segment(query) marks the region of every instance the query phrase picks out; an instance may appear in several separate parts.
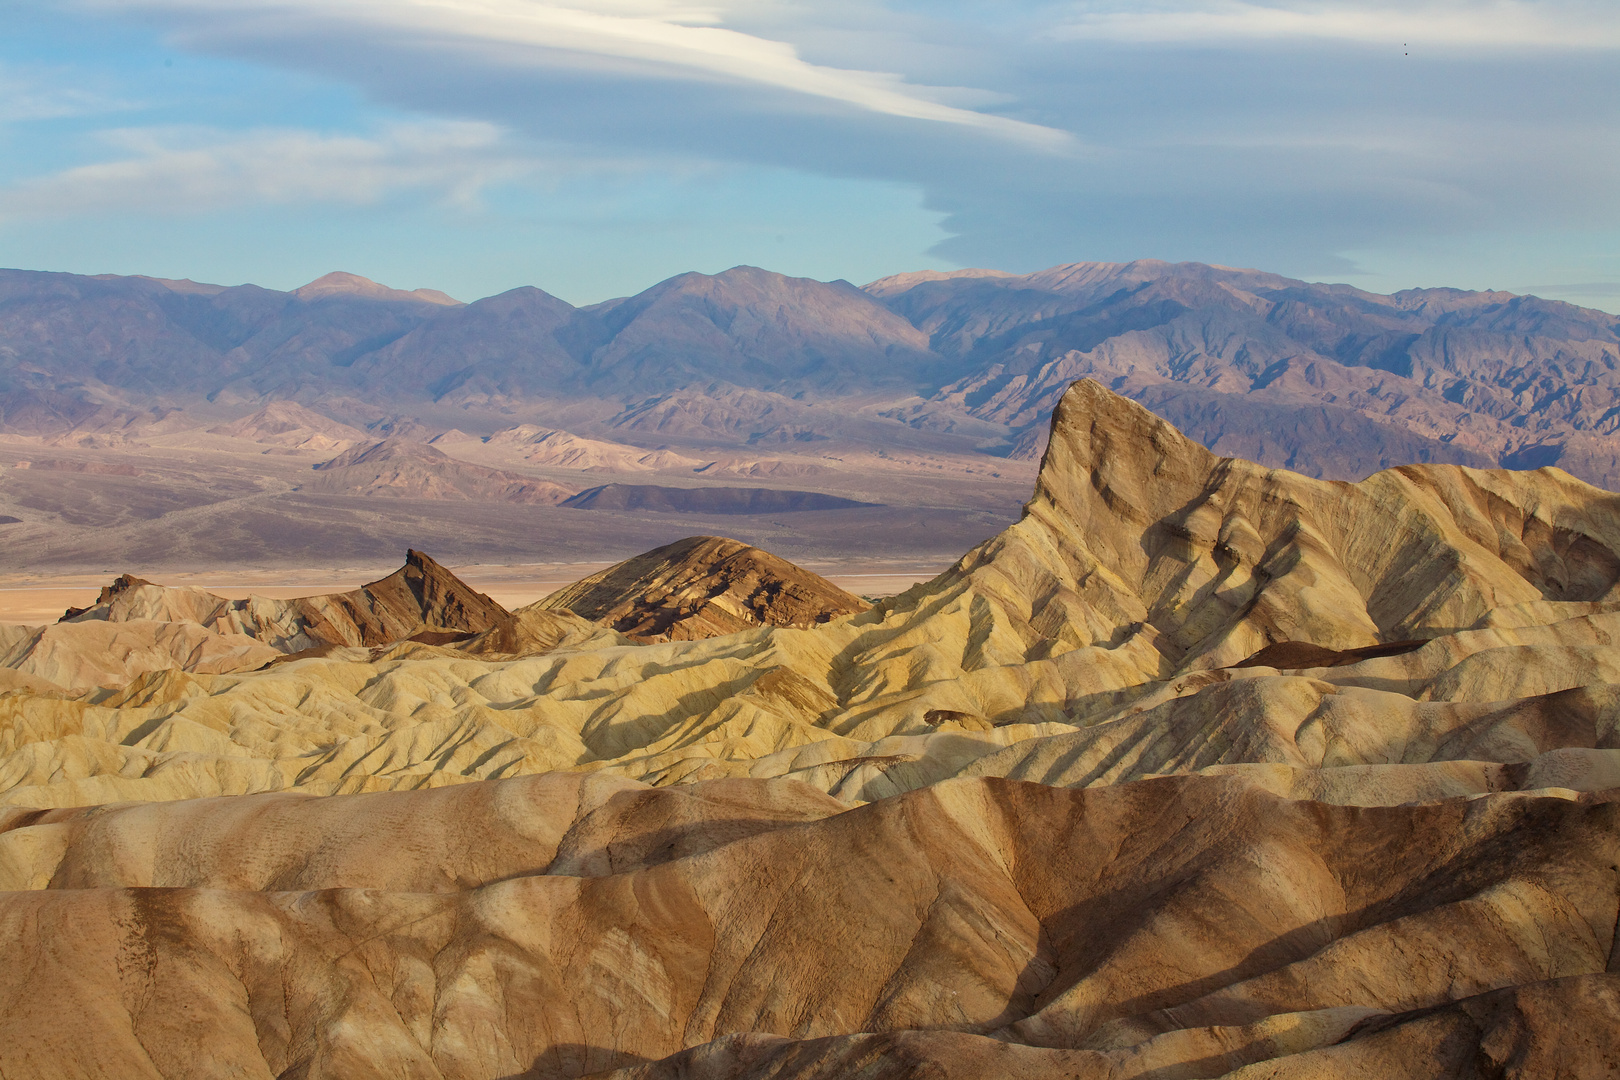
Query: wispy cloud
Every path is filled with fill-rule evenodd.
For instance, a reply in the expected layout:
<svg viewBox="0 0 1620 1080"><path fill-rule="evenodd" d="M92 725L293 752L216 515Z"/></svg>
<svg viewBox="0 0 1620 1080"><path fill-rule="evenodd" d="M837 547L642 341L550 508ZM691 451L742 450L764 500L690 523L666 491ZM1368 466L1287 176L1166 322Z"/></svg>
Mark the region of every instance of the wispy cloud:
<svg viewBox="0 0 1620 1080"><path fill-rule="evenodd" d="M83 119L5 125L0 211L8 250L32 236L33 262L82 235L84 265L104 266L100 252L122 234L136 269L159 235L177 251L171 270L209 247L224 216L183 220L186 210L209 207L280 206L246 217L277 225L234 257L250 278L262 251L298 260L345 242L378 251L408 234L412 258L557 283L605 265L626 292L645 285L646 269L746 260L804 267L794 251L875 250L871 192L903 187L915 229L896 242L889 269L926 263L913 236L942 237L928 259L1027 270L1074 259L1148 256L1263 266L1302 276L1346 274L1340 255L1355 257L1379 283L1614 282L1620 153L1620 0L13 0L61 36L54 55L77 56L80 32L118 62L84 86L143 100L121 131L85 157ZM711 225L694 208L712 206L710 170L751 194ZM490 126L389 128L400 118L451 118ZM377 213L307 213L305 207L382 203ZM434 213L447 203L486 201L485 212L464 217ZM10 103L33 113L73 106L61 96ZM812 241L791 224L822 208ZM780 248L754 249L750 236L787 234Z"/></svg>
<svg viewBox="0 0 1620 1080"><path fill-rule="evenodd" d="M1070 133L949 103L962 98L963 88L918 86L890 73L823 66L804 60L794 45L724 27L722 9L660 0L139 0L116 6L179 14L190 20L190 28L181 32L194 41L286 31L295 26L347 25L397 41L408 36L416 46L442 50L479 49L487 62L508 66L544 68L564 63L603 63L619 73L730 82L836 102L873 113L963 127L1049 149L1062 149L1075 143Z"/></svg>
<svg viewBox="0 0 1620 1080"><path fill-rule="evenodd" d="M63 73L19 70L14 67L0 66L0 123L64 119L119 111L131 108L131 103L82 85L68 85Z"/></svg>
<svg viewBox="0 0 1620 1080"><path fill-rule="evenodd" d="M491 124L472 122L426 122L394 125L373 137L278 129L226 134L195 128L132 128L102 133L102 139L121 155L114 160L76 167L0 189L0 216L48 216L122 212L185 214L260 204L319 203L365 205L401 191L431 191L449 203L471 206L485 187L525 172L529 166L500 150L500 131Z"/></svg>
<svg viewBox="0 0 1620 1080"><path fill-rule="evenodd" d="M1371 45L1503 49L1547 48L1588 50L1620 48L1620 5L1576 0L1432 0L1398 4L1326 0L1307 2L1248 3L1235 0L1196 2L1152 5L1105 3L1085 3L1053 32L1062 39L1096 39L1147 43L1264 41L1286 39L1318 39Z"/></svg>

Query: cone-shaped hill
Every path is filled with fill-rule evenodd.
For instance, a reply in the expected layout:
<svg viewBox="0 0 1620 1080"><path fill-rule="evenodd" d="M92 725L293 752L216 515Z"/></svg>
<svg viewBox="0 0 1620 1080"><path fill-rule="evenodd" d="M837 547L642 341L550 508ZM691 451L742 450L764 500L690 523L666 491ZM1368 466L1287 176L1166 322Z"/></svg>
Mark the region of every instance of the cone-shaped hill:
<svg viewBox="0 0 1620 1080"><path fill-rule="evenodd" d="M45 631L0 631L0 1061L6 1077L396 1076L744 1080L1003 1076L1047 1080L1609 1076L1620 1059L1620 499L1551 468L1519 473L1427 464L1334 484L1209 453L1142 408L1090 382L1064 393L1027 514L938 578L864 611L784 562L733 541L699 536L636 558L510 615L415 552L402 572L347 595L257 606L124 580L90 610ZM77 681L39 658L80 656Z"/></svg>
<svg viewBox="0 0 1620 1080"><path fill-rule="evenodd" d="M813 573L752 546L724 538L697 535L626 560L558 591L535 605L544 609L568 611L642 641L693 640L727 634L759 626L812 627L839 616L866 610L870 605Z"/></svg>

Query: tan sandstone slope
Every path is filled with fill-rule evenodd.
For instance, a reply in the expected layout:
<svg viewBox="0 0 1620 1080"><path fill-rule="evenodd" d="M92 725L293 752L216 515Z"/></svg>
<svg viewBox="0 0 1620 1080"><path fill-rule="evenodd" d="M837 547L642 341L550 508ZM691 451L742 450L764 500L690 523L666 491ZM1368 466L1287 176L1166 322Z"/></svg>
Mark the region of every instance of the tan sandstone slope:
<svg viewBox="0 0 1620 1080"><path fill-rule="evenodd" d="M1524 474L1424 465L1334 484L1211 455L1138 406L1085 382L1064 395L1026 517L936 580L867 610L808 627L761 626L716 637L640 644L561 610L490 611L420 556L384 637L295 658L241 672L149 670L112 689L55 689L21 669L0 701L0 908L10 963L0 970L0 1072L7 1076L557 1077L613 1070L618 1080L742 1077L1586 1077L1620 1071L1620 594L1620 499L1549 468ZM107 627L144 623L224 638L262 624L184 610L173 592L132 585L100 604ZM457 631L412 642L405 623Z"/></svg>

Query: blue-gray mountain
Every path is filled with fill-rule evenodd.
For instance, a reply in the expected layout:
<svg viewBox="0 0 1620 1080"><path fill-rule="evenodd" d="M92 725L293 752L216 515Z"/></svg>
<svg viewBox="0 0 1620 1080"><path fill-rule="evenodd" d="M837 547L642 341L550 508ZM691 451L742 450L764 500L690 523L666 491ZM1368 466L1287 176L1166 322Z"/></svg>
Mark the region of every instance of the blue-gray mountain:
<svg viewBox="0 0 1620 1080"><path fill-rule="evenodd" d="M1602 486L1620 486L1620 317L1536 297L1445 289L1411 290L1387 296L1241 269L1144 261L1125 264L1080 263L1022 276L979 270L900 275L857 288L739 267L717 275L681 274L636 296L578 308L532 287L461 305L438 293L389 290L351 275L333 275L293 292L131 278L0 271L0 428L27 433L137 427L168 408L232 418L278 399L297 400L348 422L394 431L414 420L476 432L534 420L635 443L698 446L840 443L1036 456L1055 400L1076 377L1091 377L1145 404L1218 452L1326 477L1355 478L1389 465L1420 461L1529 468L1553 463Z"/></svg>

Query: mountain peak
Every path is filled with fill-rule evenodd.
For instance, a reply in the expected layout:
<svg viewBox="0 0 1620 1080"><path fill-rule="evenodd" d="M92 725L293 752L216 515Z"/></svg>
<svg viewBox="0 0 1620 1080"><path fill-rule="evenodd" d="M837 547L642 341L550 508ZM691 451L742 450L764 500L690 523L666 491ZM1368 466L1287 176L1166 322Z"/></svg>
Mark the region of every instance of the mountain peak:
<svg viewBox="0 0 1620 1080"><path fill-rule="evenodd" d="M725 537L692 536L624 561L551 594L534 607L572 613L643 641L691 640L733 633L757 626L816 626L842 615L864 611L871 605L810 571L750 545Z"/></svg>
<svg viewBox="0 0 1620 1080"><path fill-rule="evenodd" d="M293 291L294 295L307 302L334 296L379 300L424 302L444 306L460 306L461 302L438 290L420 289L409 291L394 289L359 275L335 270Z"/></svg>
<svg viewBox="0 0 1620 1080"><path fill-rule="evenodd" d="M901 293L926 282L966 278L1006 278L1016 276L1007 271L989 269L970 268L948 271L928 270L900 273L875 280L861 287L864 292L879 298Z"/></svg>

